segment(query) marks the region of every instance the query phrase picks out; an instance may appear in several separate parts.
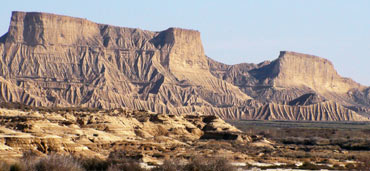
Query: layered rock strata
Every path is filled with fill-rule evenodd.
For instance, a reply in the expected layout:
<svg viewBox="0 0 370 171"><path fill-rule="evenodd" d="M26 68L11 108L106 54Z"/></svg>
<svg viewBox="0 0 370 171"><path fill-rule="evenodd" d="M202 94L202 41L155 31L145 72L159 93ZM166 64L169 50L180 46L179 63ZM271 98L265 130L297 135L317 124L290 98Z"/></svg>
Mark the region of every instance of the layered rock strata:
<svg viewBox="0 0 370 171"><path fill-rule="evenodd" d="M26 111L10 109L0 109L0 160L6 160L21 157L24 152L32 151L34 153L41 155L55 152L62 154L72 154L77 156L105 158L113 151L122 150L126 152L127 157L132 157L140 160L144 162L153 162L157 163L173 157L190 156L200 153L207 153L207 148L201 149L201 146L215 139L219 140L236 141L241 144L251 142L251 138L233 126L228 124L218 117L214 116L196 115L187 115L181 116L151 113L146 111L139 111L126 109L106 110L76 110L72 109L58 110L50 108L46 110L32 110ZM224 153L219 151L214 151L215 154L221 155Z"/></svg>
<svg viewBox="0 0 370 171"><path fill-rule="evenodd" d="M139 110L143 109L161 113L177 114L201 112L210 115L216 115L224 118L235 119L258 118L254 116L257 111L264 111L267 102L273 105L289 105L293 108L298 108L305 117L291 116L297 114L288 110L283 110L279 117L270 117L270 119L312 118L312 113L307 113L300 105L289 102L307 94L316 94L331 102L328 111L313 112L316 118L336 118L340 120L347 118L357 120L367 120L367 117L355 116L357 112L364 115L368 114L369 104L368 88L349 79L340 77L330 62L319 57L292 52L282 52L279 58L271 62L267 61L260 64L240 64L231 66L216 62L205 56L199 31L176 28L170 28L164 31L156 32L99 24L84 19L51 14L32 12L13 12L8 33L0 38L0 100L4 102L20 102L28 105L39 106L72 106L106 108L126 107ZM319 117L319 113L335 114L331 117ZM339 114L334 104L342 106ZM343 113L349 116L342 118Z"/></svg>

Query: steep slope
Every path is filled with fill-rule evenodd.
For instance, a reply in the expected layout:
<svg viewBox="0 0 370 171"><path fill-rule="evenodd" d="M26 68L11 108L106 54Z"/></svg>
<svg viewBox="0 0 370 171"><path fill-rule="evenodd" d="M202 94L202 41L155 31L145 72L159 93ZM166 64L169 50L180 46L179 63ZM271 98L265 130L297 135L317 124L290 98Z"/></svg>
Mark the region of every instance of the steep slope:
<svg viewBox="0 0 370 171"><path fill-rule="evenodd" d="M0 66L1 102L19 102L36 106L73 106L107 108L125 107L162 113L180 114L185 113L202 113L221 116L223 118L238 119L245 118L264 119L255 115L264 111L264 115L272 115L268 119L294 119L321 118L320 113L331 115L322 119L333 120L365 120L351 109L366 115L369 105L368 89L349 79L343 78L338 75L329 61L318 57L291 52L282 52L279 58L271 62L267 61L259 64L249 64L227 65L212 60L205 56L199 31L176 28L170 28L164 31L156 32L99 24L84 19L51 14L31 12L13 12L8 32L0 40ZM327 112L310 112L300 105L321 105L322 101L314 98L310 99L293 101L308 94L315 94L334 103L325 104ZM264 110L267 105L289 105L300 113L284 110L279 113ZM277 108L287 108L283 106Z"/></svg>
<svg viewBox="0 0 370 171"><path fill-rule="evenodd" d="M314 104L305 106L298 106L282 105L271 103L250 111L247 119L260 120L293 120L314 121L365 121L369 118L364 116L359 115L355 112L349 109L345 108L337 103L333 102L322 102Z"/></svg>
<svg viewBox="0 0 370 171"><path fill-rule="evenodd" d="M354 88L361 88L362 86L352 80L347 78L343 78L337 74L331 62L325 59L315 56L303 54L292 52L281 52L279 57L276 61L272 69L272 75L274 75L273 81L273 85L277 87L304 86L308 87L318 92L326 93L327 91L338 93L345 93Z"/></svg>
<svg viewBox="0 0 370 171"><path fill-rule="evenodd" d="M30 87L40 96L41 102L32 105L45 105L80 106L110 108L123 106L140 109L145 109L160 112L177 111L176 107L205 105L212 106L232 106L240 103L249 98L236 87L231 84L212 76L209 71L207 59L204 54L199 32L191 30L172 28L162 32L153 32L136 29L124 28L98 24L82 19L43 13L34 13L14 12L12 16L9 31L2 39L2 54L0 75L19 87L26 90ZM5 99L5 101L18 101L31 104L19 98Z"/></svg>
<svg viewBox="0 0 370 171"><path fill-rule="evenodd" d="M308 93L308 94L303 95L293 100L288 103L290 105L308 105L324 102L326 101L326 99L316 94L312 93Z"/></svg>
<svg viewBox="0 0 370 171"><path fill-rule="evenodd" d="M259 99L268 101L271 100L277 102L292 100L304 94L317 92L319 94L330 96L333 94L342 95L346 94L348 91L356 89L360 90L364 90L366 87L359 84L348 78L344 78L338 75L331 62L325 59L315 56L293 52L281 51L279 58L271 62L267 61L257 65L251 64L240 64L228 66L227 72L220 73L220 69L212 66L222 65L217 62L210 60L211 72L216 76L234 84L239 87L245 92L256 98L262 94L264 94L265 99ZM284 97L284 94L288 94L290 98ZM279 92L284 92L278 96ZM333 100L339 100L334 98ZM238 66L243 65L243 67Z"/></svg>
<svg viewBox="0 0 370 171"><path fill-rule="evenodd" d="M297 106L305 105L318 104L328 100L360 113L367 117L370 116L369 109L369 98L367 93L369 88L361 85L348 78L344 78L338 75L331 62L325 59L316 56L292 52L282 51L278 59L271 61L266 61L257 65L253 64L248 64L226 65L209 59L210 69L213 75L237 86L244 92L259 102L268 103L274 103L274 105L283 105L280 107L284 108L284 105ZM285 111L288 116L293 112ZM329 105L333 105L331 109L335 108L334 104L330 103ZM330 113L337 113L335 110Z"/></svg>

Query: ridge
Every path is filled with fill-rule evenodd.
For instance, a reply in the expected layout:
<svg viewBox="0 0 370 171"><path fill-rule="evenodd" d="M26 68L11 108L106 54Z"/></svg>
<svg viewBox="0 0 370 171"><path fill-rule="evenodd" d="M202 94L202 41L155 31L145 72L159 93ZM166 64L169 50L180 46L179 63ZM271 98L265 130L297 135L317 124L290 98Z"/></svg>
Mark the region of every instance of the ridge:
<svg viewBox="0 0 370 171"><path fill-rule="evenodd" d="M66 44L71 45L76 44L87 45L90 39L90 43L94 42L95 46L100 44L94 40L94 36L95 36L101 32L98 28L98 25L92 22L85 19L52 14L47 13L31 12L16 12L18 11L12 13L8 35L7 41L18 43L22 43L34 46L42 44Z"/></svg>
<svg viewBox="0 0 370 171"><path fill-rule="evenodd" d="M282 51L274 64L273 68L273 72L276 77L272 79L275 86L306 86L311 88L320 92L329 91L341 93L345 93L354 88L361 88L362 86L350 79L339 76L332 63L328 60L317 56L294 52Z"/></svg>
<svg viewBox="0 0 370 171"><path fill-rule="evenodd" d="M320 60L330 63L332 66L332 62L327 59L323 58L319 56L303 53L291 51L280 51L279 57L277 58L291 57L306 58L310 58L318 60Z"/></svg>
<svg viewBox="0 0 370 171"><path fill-rule="evenodd" d="M53 14L34 12L13 12L8 32L0 39L0 102L18 102L35 106L91 107L108 109L124 107L161 113L181 114L186 113L202 113L231 119L252 118L264 118L272 112L281 115L282 119L296 118L300 113L293 111L308 110L308 116L317 109L306 106L320 104L324 101L335 101L321 106L328 108L338 108L327 115L342 114L337 120L342 120L351 114L350 120L361 120L357 112L365 113L368 111L369 93L359 84L338 74L330 61L316 56L287 51L282 51L276 60L255 64L244 63L235 65L227 65L213 60L205 55L200 31L173 27L166 30L155 32L132 28L120 27L95 23L85 19ZM273 110L267 110L268 104L276 104Z"/></svg>

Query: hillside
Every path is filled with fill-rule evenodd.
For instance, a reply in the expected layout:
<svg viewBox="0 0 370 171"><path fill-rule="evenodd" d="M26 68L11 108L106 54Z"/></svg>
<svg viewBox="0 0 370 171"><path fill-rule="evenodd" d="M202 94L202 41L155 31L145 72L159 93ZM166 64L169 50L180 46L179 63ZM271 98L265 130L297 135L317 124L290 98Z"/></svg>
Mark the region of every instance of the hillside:
<svg viewBox="0 0 370 171"><path fill-rule="evenodd" d="M99 24L84 19L45 13L29 12L13 12L8 32L0 38L0 102L18 102L35 106L90 107L108 109L123 107L169 114L200 113L219 116L226 119L310 120L321 121L334 121L343 120L361 121L368 120L370 108L370 88L338 75L330 61L319 57L292 52L281 52L279 58L259 64L247 64L227 65L212 60L205 55L199 32L180 28L172 28L157 32ZM311 94L320 97L303 100Z"/></svg>

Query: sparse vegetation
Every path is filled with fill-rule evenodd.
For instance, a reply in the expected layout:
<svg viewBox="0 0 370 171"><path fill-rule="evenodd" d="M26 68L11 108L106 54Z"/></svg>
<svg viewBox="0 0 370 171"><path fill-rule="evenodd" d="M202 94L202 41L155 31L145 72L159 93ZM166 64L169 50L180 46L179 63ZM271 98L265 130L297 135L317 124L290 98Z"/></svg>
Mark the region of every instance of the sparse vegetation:
<svg viewBox="0 0 370 171"><path fill-rule="evenodd" d="M171 160L167 160L161 165L154 169L152 170L157 171L232 171L237 169L229 163L231 162L224 158L214 158L210 159L199 157L194 157L189 160L189 162L185 164L180 162L178 159Z"/></svg>
<svg viewBox="0 0 370 171"><path fill-rule="evenodd" d="M79 160L83 168L90 171L103 171L108 169L110 165L109 161L101 159L95 158L80 158Z"/></svg>
<svg viewBox="0 0 370 171"><path fill-rule="evenodd" d="M101 109L95 116L106 115L113 117L121 116L135 118L140 122L151 122L156 124L148 132L155 137L156 143L144 143L120 142L114 145L118 150L111 152L109 148L103 154L111 153L107 159L91 158L83 158L53 154L55 150L52 145L46 150L41 150L33 152L26 152L19 162L12 163L0 162L0 170L52 170L56 168L60 170L97 170L101 171L136 170L140 171L149 169L143 167L143 158L154 160L149 164L155 171L180 170L188 171L197 170L201 171L216 170L231 170L235 169L231 162L247 164L244 168L258 167L262 169L284 168L299 169L329 169L342 170L346 169L359 170L369 170L370 142L370 123L362 122L298 122L276 121L234 121L230 122L251 136L245 136L245 141L218 140L192 139L188 138L180 141L192 144L189 146L172 146L165 148L154 144L161 142L168 142L170 135L181 135L182 131L175 133L176 129L164 127L162 123L165 117L161 115L151 114L141 111L127 111L123 109L105 110ZM71 120L50 120L62 126L68 126L72 124L85 128L91 126L100 131L106 131L106 127L101 127L96 123L108 123L90 116L87 109L80 110L76 108L52 108L53 113ZM27 131L32 124L26 124L28 115L22 115L15 118L17 124L10 122L9 118L4 118L3 123L7 123L9 129L14 127L17 131ZM23 106L24 110L33 110L29 113L38 113L32 111L37 111L42 115L50 117L49 111L38 108L31 108ZM100 137L100 133L92 132L90 141ZM216 158L221 152L226 154L230 158ZM32 115L28 118L32 121L40 119ZM99 151L99 147L89 146L94 151ZM165 160L174 156L176 158L171 160ZM140 137L146 137L145 131ZM139 135L140 131L136 130L135 134ZM183 149L190 152L182 153ZM164 161L163 165L156 164ZM252 163L245 163L251 159ZM259 163L254 166L252 162ZM282 165L276 163L282 161ZM50 155L44 157L45 153ZM128 116L126 112L131 112ZM94 111L99 109L90 109Z"/></svg>
<svg viewBox="0 0 370 171"><path fill-rule="evenodd" d="M85 170L82 166L80 162L76 160L77 159L71 156L52 154L44 157L40 157L32 155L26 156L22 158L19 162L11 164L5 163L2 164L0 170L7 171L61 171L81 171Z"/></svg>
<svg viewBox="0 0 370 171"><path fill-rule="evenodd" d="M304 165L297 167L291 167L289 168L306 169L332 169L341 170L345 169L368 170L362 168L370 168L369 164L370 148L370 122L316 122L268 121L228 121L232 124L251 135L261 135L268 138L281 145L282 150L276 154L272 152L266 153L266 149L261 148L247 149L248 153L257 158L258 155L262 153L266 157L283 157L294 160L296 159L304 161ZM326 164L333 163L335 161L348 161L355 162L340 166L334 163L331 168Z"/></svg>
<svg viewBox="0 0 370 171"><path fill-rule="evenodd" d="M90 171L146 171L147 169L141 167L138 160L127 158L121 150L110 154L108 158L105 160L94 158L78 158L71 156L53 154L42 157L34 155L29 155L29 153L25 153L25 156L19 160L19 162L11 164L4 162L0 162L0 171L85 171L83 170ZM193 157L186 163L182 163L179 159L165 160L163 164L152 169L154 171L232 171L237 169L230 164L228 160L224 158L211 158Z"/></svg>
<svg viewBox="0 0 370 171"><path fill-rule="evenodd" d="M107 161L109 164L108 171L144 171L147 169L142 168L139 163L137 158L129 158L125 152L126 151L122 151L118 150L120 151L111 152L107 160Z"/></svg>

